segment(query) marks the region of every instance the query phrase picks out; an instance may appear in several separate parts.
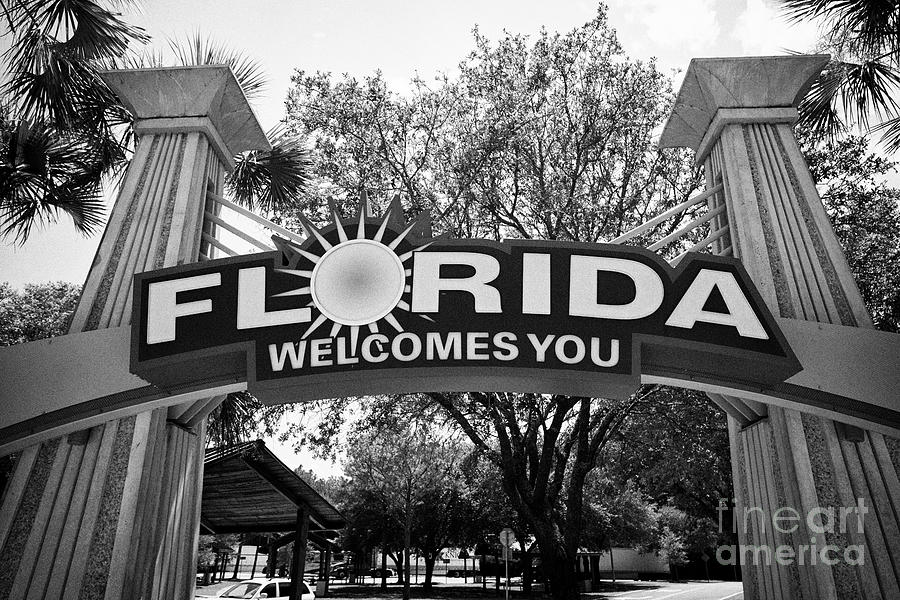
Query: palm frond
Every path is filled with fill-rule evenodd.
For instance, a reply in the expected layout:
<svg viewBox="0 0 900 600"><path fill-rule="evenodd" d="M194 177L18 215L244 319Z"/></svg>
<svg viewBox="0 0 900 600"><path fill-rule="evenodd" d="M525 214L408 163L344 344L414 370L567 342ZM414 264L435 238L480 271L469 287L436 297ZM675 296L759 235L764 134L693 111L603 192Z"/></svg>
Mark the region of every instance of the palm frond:
<svg viewBox="0 0 900 600"><path fill-rule="evenodd" d="M889 153L900 151L900 116L882 122L871 130L882 133L881 142Z"/></svg>
<svg viewBox="0 0 900 600"><path fill-rule="evenodd" d="M798 128L816 137L824 139L832 139L845 130L845 125L835 107L837 98L846 75L846 71L840 62L832 62L817 78L798 107L800 118L798 122Z"/></svg>
<svg viewBox="0 0 900 600"><path fill-rule="evenodd" d="M866 61L856 64L848 64L845 81L841 94L843 108L849 119L858 123L866 130L869 126L869 118L874 115L880 120L896 113L898 104L894 96L900 85L900 72L887 63L876 61Z"/></svg>
<svg viewBox="0 0 900 600"><path fill-rule="evenodd" d="M5 155L0 170L0 237L12 237L16 243L23 243L28 237L34 224L55 222L61 212L71 217L77 230L86 235L93 233L103 224L104 207L101 197L100 185L105 167L98 159L90 144L68 135L62 135L52 127L22 119L14 124L8 122L4 128L2 144Z"/></svg>
<svg viewBox="0 0 900 600"><path fill-rule="evenodd" d="M83 60L91 60L105 56L124 54L132 42L146 43L149 39L140 28L129 25L120 19L118 15L106 10L90 0L56 0L44 4L41 20L46 24L44 32L59 40L57 51L66 56Z"/></svg>
<svg viewBox="0 0 900 600"><path fill-rule="evenodd" d="M17 24L10 49L2 56L10 74L0 93L14 100L19 114L34 121L46 121L62 128L76 128L84 101L95 104L102 99L108 103L112 95L96 73L102 57L125 55L133 41L144 42L147 38L141 31L124 23L117 16L87 0L61 0L45 3L22 1L15 5L13 22Z"/></svg>
<svg viewBox="0 0 900 600"><path fill-rule="evenodd" d="M900 87L900 72L884 62L870 61L855 63L840 61L832 61L816 80L798 107L800 115L799 127L820 139L831 139L846 130L846 123L853 123L865 130L873 117L882 120L896 115L900 106L895 98L895 93Z"/></svg>
<svg viewBox="0 0 900 600"><path fill-rule="evenodd" d="M279 126L267 133L273 148L268 151L252 151L243 153L235 157L236 168L226 177L226 183L238 203L242 204L253 210L258 209L268 213L280 211L295 206L308 185L311 169L311 159L300 138L284 133Z"/></svg>
<svg viewBox="0 0 900 600"><path fill-rule="evenodd" d="M239 51L233 49L224 44L216 42L196 31L192 36L187 36L182 39L169 39L169 45L179 63L186 66L197 65L229 65L248 99L253 99L259 97L266 87L266 78L260 63Z"/></svg>
<svg viewBox="0 0 900 600"><path fill-rule="evenodd" d="M789 21L795 22L813 20L823 21L829 41L861 57L872 58L883 53L896 54L900 51L898 44L898 25L900 25L900 5L894 0L780 0L782 11Z"/></svg>
<svg viewBox="0 0 900 600"><path fill-rule="evenodd" d="M166 61L160 49L152 47L143 49L139 52L129 52L121 55L101 57L98 62L99 67L103 70L156 68L169 66Z"/></svg>

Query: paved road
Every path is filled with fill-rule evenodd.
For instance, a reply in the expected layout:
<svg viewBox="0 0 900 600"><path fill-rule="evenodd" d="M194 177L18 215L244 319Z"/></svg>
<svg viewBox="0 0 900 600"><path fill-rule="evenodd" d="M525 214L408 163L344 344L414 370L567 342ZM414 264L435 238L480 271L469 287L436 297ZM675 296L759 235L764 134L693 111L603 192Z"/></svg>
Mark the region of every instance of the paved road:
<svg viewBox="0 0 900 600"><path fill-rule="evenodd" d="M635 582L629 585L630 590L612 592L584 594L582 598L589 598L599 600L666 600L670 599L675 600L742 600L743 596L740 582L696 582L680 583L658 582Z"/></svg>

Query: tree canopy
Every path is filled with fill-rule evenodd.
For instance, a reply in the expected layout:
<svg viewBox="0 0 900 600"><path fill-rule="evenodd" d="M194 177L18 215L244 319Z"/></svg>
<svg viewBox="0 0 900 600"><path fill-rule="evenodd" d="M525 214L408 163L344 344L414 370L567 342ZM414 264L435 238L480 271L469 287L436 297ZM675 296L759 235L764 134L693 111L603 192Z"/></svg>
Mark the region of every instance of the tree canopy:
<svg viewBox="0 0 900 600"><path fill-rule="evenodd" d="M390 90L379 72L361 80L345 75L336 79L330 74L296 71L288 98L286 124L291 132L310 138L313 151L313 180L305 209L325 219L329 216L317 198L332 195L338 202L354 202L362 189L385 201L397 192L405 197L410 212L431 211L435 230L456 236L495 239L506 237L555 239L594 242L610 239L696 191L701 181L685 151L658 151L651 138L667 116L672 99L671 82L653 63L631 60L623 52L601 6L595 19L565 34L543 31L534 38L509 33L495 43L474 32L474 49L460 64L457 76L439 75L430 82L416 77L405 95Z"/></svg>
<svg viewBox="0 0 900 600"><path fill-rule="evenodd" d="M14 289L6 282L0 283L0 346L7 346L67 334L70 319L79 299L81 286L61 281L38 284L28 284L21 290Z"/></svg>

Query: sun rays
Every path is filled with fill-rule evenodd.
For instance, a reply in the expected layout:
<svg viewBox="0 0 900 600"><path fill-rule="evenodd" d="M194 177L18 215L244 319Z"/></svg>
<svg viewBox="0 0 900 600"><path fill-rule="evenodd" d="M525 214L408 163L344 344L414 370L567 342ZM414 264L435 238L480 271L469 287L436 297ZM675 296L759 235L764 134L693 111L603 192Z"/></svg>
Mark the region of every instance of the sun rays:
<svg viewBox="0 0 900 600"><path fill-rule="evenodd" d="M333 225L320 229L301 216L301 222L308 235L306 243L299 245L277 236L272 238L285 258L284 266L275 270L304 280L300 286L272 297L309 297L306 305L319 312L300 337L305 339L330 321L329 337L336 338L345 328L349 330L351 348L356 348L361 328L366 328L369 333L391 329L399 333L405 331L395 311L411 312L408 296L410 292L411 262L414 253L430 246L430 214L426 213L410 223L405 222L396 196L380 220L367 215L364 198L360 203L358 215L352 219L342 219L333 206L331 212Z"/></svg>

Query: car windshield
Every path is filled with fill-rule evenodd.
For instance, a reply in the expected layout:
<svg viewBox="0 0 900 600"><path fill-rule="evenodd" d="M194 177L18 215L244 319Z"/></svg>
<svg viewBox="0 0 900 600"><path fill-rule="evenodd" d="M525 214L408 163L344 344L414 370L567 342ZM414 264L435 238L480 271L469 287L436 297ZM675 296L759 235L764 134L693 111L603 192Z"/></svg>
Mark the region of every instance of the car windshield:
<svg viewBox="0 0 900 600"><path fill-rule="evenodd" d="M226 590L220 597L227 598L251 598L256 590L262 585L258 583L240 583Z"/></svg>

